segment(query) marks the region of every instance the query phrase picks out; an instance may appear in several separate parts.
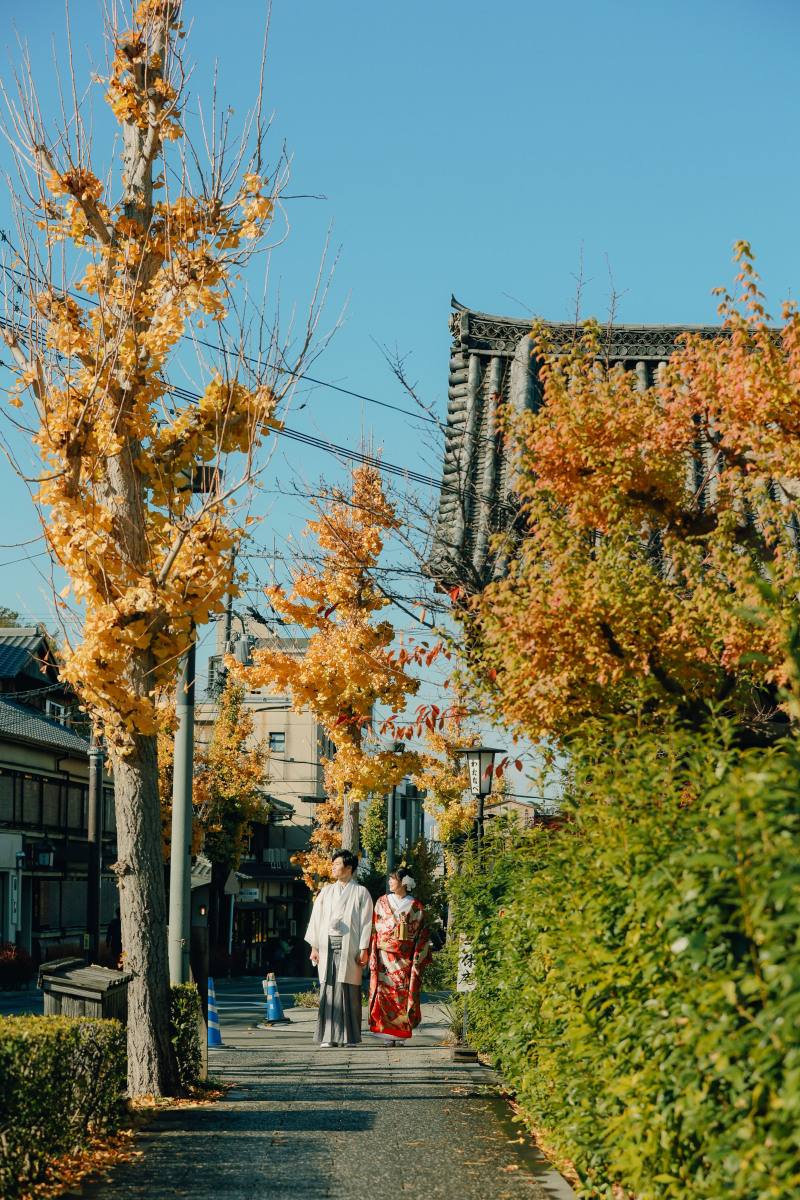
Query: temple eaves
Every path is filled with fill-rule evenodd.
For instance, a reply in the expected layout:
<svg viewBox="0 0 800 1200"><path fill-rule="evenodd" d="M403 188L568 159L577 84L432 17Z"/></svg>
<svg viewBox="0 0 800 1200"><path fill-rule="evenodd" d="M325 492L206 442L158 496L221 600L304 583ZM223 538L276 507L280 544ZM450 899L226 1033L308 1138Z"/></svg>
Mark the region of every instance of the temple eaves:
<svg viewBox="0 0 800 1200"><path fill-rule="evenodd" d="M493 535L520 529L520 517L508 456L496 431L499 408L510 403L518 411L538 408L540 386L531 365L532 319L502 317L467 308L451 296L450 330L452 339L442 479L434 536L428 566L438 589L447 590L460 585L471 595L504 573L504 557L491 551ZM688 331L710 339L729 334L719 326L641 325L617 324L610 326L605 347L608 362L635 370L644 387L652 385L659 363L669 360L679 335ZM575 335L574 322L544 322L555 348L571 346Z"/></svg>

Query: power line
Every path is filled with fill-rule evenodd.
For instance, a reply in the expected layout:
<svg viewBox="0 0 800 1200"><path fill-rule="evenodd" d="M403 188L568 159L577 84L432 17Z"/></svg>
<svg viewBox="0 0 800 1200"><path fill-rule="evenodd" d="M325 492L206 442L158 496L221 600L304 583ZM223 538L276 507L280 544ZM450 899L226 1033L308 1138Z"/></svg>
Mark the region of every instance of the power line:
<svg viewBox="0 0 800 1200"><path fill-rule="evenodd" d="M441 429L441 424L435 417L424 415L402 407L311 376L304 372L294 372L286 368L276 367L279 373L356 398L375 405L389 409L418 420L433 424ZM21 270L2 266L4 273L11 277L12 285L18 287L13 278L16 274L25 279L32 278L38 283L42 282L35 277ZM221 347L201 338L192 338L187 334L183 334L181 340L191 340L208 348L219 351ZM66 289L66 294L77 300L86 308L88 299L81 293L72 289ZM6 231L0 229L0 241L6 242L14 253L21 254L8 237ZM258 359L254 356L245 354L240 352L240 356L244 361L258 364ZM88 307L97 307L89 304Z"/></svg>
<svg viewBox="0 0 800 1200"><path fill-rule="evenodd" d="M433 475L426 476L409 468L376 457L291 428L284 423L275 433L339 458L353 460L390 474L396 475L425 486L436 486ZM470 480L465 482L464 488L452 486L441 481L438 486L440 493L450 493L462 497L467 490L483 501L504 508L510 507L507 503L497 500L493 496L477 492ZM195 405L201 398L199 394L164 380L166 389L175 396ZM0 315L0 328L15 329L17 333L30 332L30 326L26 332Z"/></svg>
<svg viewBox="0 0 800 1200"><path fill-rule="evenodd" d="M43 551L39 551L32 554L21 557L0 565L0 570L6 567L20 562L27 561L33 558L47 555L50 553L47 549Z"/></svg>
<svg viewBox="0 0 800 1200"><path fill-rule="evenodd" d="M384 459L373 456L291 428L282 422L280 429L276 430L277 434L299 442L335 456L357 461L369 466L373 466L376 470L398 475L427 486L435 486L433 475L426 476L407 467L391 463ZM500 507L509 508L507 503L497 501L493 496L478 492L470 482L465 483L464 489L447 484L443 481L438 485L440 492L447 492L462 496L467 489L477 497L488 503L498 503ZM180 398L194 404L201 400L199 394L166 382L167 389Z"/></svg>

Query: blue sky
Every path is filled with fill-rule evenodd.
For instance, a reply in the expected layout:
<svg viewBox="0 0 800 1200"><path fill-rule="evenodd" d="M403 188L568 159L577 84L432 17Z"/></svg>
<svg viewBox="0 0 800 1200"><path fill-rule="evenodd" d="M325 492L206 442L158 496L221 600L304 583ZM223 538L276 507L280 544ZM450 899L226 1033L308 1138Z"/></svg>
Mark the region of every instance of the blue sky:
<svg viewBox="0 0 800 1200"><path fill-rule="evenodd" d="M794 0L674 0L668 5L624 0L488 4L409 0L401 6L320 0L274 0L266 78L266 103L275 110L272 138L276 152L284 140L293 157L291 194L325 195L326 199L290 201L291 235L272 268L280 270L283 302L304 306L310 294L329 223L340 254L328 309L331 322L346 303L347 319L312 373L373 397L408 407L374 343L399 347L423 396L445 408L450 294L482 311L564 318L583 247L586 313L605 314L609 259L623 322L712 323L717 315L711 288L732 281L731 246L740 237L751 240L774 313L800 280L796 215L800 186L798 61L800 8ZM266 5L243 0L195 0L189 50L198 65L190 87L204 92L218 56L220 95L239 115L250 105L257 78ZM293 426L353 446L370 431L389 460L437 475L436 454L422 443L418 426L397 413L320 388L298 396ZM50 39L65 47L61 0L14 7L13 17L38 66L42 106L55 108ZM1 571L0 602L41 617L48 612L33 563L16 562ZM270 470L282 483L340 470L335 459L283 441ZM0 502L6 515L3 542L11 543L37 533L27 495L5 467L0 478ZM102 50L100 10L89 0L71 6L77 74L87 73L86 45L98 56ZM299 532L306 514L298 497L271 497L261 535L265 544ZM15 34L6 5L3 32L13 58ZM10 226L8 202L1 199L0 224ZM22 553L6 549L0 561L9 564ZM9 168L9 153L0 144L0 163Z"/></svg>

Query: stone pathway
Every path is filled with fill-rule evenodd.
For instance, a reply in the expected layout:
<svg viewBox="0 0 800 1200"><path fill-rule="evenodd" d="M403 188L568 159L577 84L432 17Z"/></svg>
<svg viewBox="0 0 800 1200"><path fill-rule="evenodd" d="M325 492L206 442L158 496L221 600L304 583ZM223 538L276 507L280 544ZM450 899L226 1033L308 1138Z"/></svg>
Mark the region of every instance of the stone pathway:
<svg viewBox="0 0 800 1200"><path fill-rule="evenodd" d="M311 1042L316 1011L293 1008L284 991L293 981L282 981L282 999L292 1024L261 1031L255 1027L265 1008L259 980L217 986L224 1049L210 1052L210 1070L234 1086L224 1101L205 1108L169 1111L151 1124L138 1145L146 1151L140 1162L116 1168L109 1182L86 1186L83 1195L94 1200L158 1200L174 1196L213 1200L332 1200L403 1195L410 1200L518 1200L565 1200L575 1194L545 1162L529 1138L510 1122L507 1106L484 1090L491 1079L481 1067L451 1062L434 1004L423 1005L423 1023L406 1049L387 1048L369 1037L356 1049L321 1049Z"/></svg>

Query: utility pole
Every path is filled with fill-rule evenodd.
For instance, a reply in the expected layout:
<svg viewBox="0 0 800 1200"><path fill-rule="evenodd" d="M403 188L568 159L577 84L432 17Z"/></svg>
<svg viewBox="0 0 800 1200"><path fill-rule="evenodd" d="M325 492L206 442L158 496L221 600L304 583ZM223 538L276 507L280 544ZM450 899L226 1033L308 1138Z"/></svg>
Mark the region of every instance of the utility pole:
<svg viewBox="0 0 800 1200"><path fill-rule="evenodd" d="M190 974L189 963L191 928L191 862L195 679L195 630L192 624L189 646L183 657L176 699L177 725L174 742L169 919L169 933L168 948L170 981L174 984L189 982Z"/></svg>
<svg viewBox="0 0 800 1200"><path fill-rule="evenodd" d="M232 590L228 592L226 603L224 633L224 649L226 653L229 651L232 634L233 602ZM232 571L235 561L235 552L231 560L231 565ZM231 589L233 586L233 576L231 582Z"/></svg>
<svg viewBox="0 0 800 1200"><path fill-rule="evenodd" d="M87 899L87 930L89 939L88 956L89 964L99 962L100 922L100 863L102 820L102 788L103 750L92 730L88 758L89 775L87 824L88 828Z"/></svg>
<svg viewBox="0 0 800 1200"><path fill-rule="evenodd" d="M388 889L388 877L394 868L395 864L395 823L396 801L396 788L393 786L387 796L387 848L386 852L387 864L387 891Z"/></svg>

